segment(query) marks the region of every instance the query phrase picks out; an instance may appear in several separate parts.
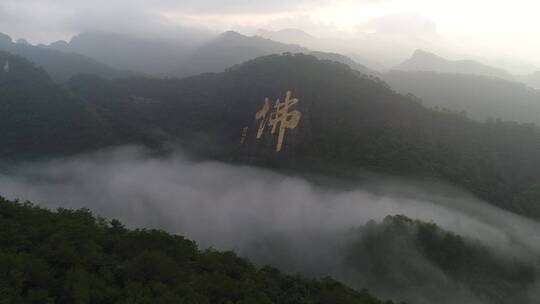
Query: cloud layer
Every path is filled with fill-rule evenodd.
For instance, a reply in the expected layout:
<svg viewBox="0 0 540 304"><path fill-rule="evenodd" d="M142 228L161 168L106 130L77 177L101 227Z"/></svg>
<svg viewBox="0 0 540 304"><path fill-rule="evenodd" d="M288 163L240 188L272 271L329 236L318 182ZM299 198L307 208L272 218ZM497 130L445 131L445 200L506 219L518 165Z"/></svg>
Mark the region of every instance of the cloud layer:
<svg viewBox="0 0 540 304"><path fill-rule="evenodd" d="M223 250L233 249L261 264L271 263L289 271L298 271L311 275L334 275L357 287L369 286L389 297L406 296L421 301L434 298L434 293L429 291L433 286L427 286L394 294L343 268L344 247L351 241L344 238L349 230L364 224L372 219L379 221L388 215L403 214L411 218L434 222L446 229L477 239L501 254L534 260L540 251L539 224L488 205L450 187L439 184L377 178L369 178L360 183L353 184L316 177L306 178L284 175L255 168L234 166L216 162L191 162L179 153L163 158L150 157L144 150L132 147L107 151L95 154L41 163L26 164L12 168L0 176L0 194L11 199L29 200L47 207L88 208L97 214L111 218L118 218L132 227L162 228L195 240L203 247L212 246ZM449 290L457 286L413 251L408 261L433 276L433 284L445 281ZM468 298L470 293L463 289L463 297ZM408 268L395 270L406 274ZM482 303L475 299L469 303Z"/></svg>
<svg viewBox="0 0 540 304"><path fill-rule="evenodd" d="M24 37L34 41L46 42L61 38L65 39L82 31L105 31L147 33L158 33L162 31L174 31L181 27L203 27L215 29L215 26L223 26L230 23L227 16L238 19L243 15L248 16L244 21L248 23L267 16L280 15L288 15L305 12L332 4L336 5L342 2L348 3L352 2L357 3L370 2L374 0L339 1L320 0L310 1L304 0L291 2L283 0L268 1L229 0L224 1L210 0L185 0L181 1L169 0L144 1L140 0L91 1L81 0L53 0L49 1L29 0L4 0L0 5L0 29L16 37ZM228 29L223 27L217 31L223 31Z"/></svg>

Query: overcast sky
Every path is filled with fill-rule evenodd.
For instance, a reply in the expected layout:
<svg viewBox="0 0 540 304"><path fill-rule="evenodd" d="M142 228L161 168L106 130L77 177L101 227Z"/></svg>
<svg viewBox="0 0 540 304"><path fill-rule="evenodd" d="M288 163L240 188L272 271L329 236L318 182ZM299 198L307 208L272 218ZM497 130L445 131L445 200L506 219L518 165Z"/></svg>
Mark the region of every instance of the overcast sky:
<svg viewBox="0 0 540 304"><path fill-rule="evenodd" d="M246 33L253 32L258 28L278 29L290 27L296 27L315 35L329 35L353 33L358 30L358 25L371 19L388 15L404 14L422 16L433 21L442 37L466 49L488 52L490 56L516 56L524 61L540 65L540 1L528 0L501 1L495 0L293 0L275 0L269 1L245 0L61 0L0 0L0 31L17 38L23 37L32 42L49 42L60 39L67 39L81 31L94 30L135 31L149 33L173 33L178 26L202 28L216 32L232 29Z"/></svg>

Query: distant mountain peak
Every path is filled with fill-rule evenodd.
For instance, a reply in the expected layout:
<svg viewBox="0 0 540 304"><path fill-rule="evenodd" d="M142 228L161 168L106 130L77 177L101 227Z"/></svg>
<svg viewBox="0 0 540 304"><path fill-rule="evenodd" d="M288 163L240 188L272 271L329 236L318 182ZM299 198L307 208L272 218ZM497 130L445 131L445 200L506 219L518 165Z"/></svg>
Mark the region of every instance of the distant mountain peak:
<svg viewBox="0 0 540 304"><path fill-rule="evenodd" d="M431 52L426 51L421 49L416 49L411 57L412 58L435 58L443 60L445 60L445 59Z"/></svg>
<svg viewBox="0 0 540 304"><path fill-rule="evenodd" d="M262 37L276 41L284 43L301 44L309 43L317 39L305 31L299 29L293 28L286 28L280 30L274 31L270 30L262 29L257 30L256 35Z"/></svg>
<svg viewBox="0 0 540 304"><path fill-rule="evenodd" d="M249 43L250 40L254 40L262 38L257 36L253 37L247 36L235 31L230 30L222 33L217 36L214 40L209 43L212 44L226 44Z"/></svg>
<svg viewBox="0 0 540 304"><path fill-rule="evenodd" d="M512 79L513 77L507 72L505 70L483 64L473 60L457 60L455 61L449 60L438 55L421 49L416 49L411 57L396 67L397 70L422 71L427 71L443 73L462 74L468 74L495 77L506 79Z"/></svg>
<svg viewBox="0 0 540 304"><path fill-rule="evenodd" d="M50 43L49 47L53 48L58 47L67 47L69 43L64 40L60 40L55 42Z"/></svg>
<svg viewBox="0 0 540 304"><path fill-rule="evenodd" d="M231 39L232 38L234 39L243 38L247 36L241 34L238 32L231 30L223 32L219 36L219 38L227 39Z"/></svg>
<svg viewBox="0 0 540 304"><path fill-rule="evenodd" d="M121 77L127 74L114 69L97 61L83 55L73 52L63 52L67 49L55 49L45 45L35 45L29 44L25 39L18 39L15 43L9 35L0 34L0 51L4 51L14 55L21 56L41 67L56 81L63 82L67 80L72 76L76 74L83 73L97 74L103 77L112 78ZM14 68L20 69L13 60L9 60L12 73ZM0 61L0 69L2 69L4 63Z"/></svg>

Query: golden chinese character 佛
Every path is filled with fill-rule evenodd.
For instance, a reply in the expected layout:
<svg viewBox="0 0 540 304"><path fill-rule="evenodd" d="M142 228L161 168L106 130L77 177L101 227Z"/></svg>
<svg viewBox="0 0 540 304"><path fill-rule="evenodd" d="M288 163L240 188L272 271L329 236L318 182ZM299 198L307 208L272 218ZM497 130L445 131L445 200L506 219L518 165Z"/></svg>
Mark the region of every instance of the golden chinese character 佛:
<svg viewBox="0 0 540 304"><path fill-rule="evenodd" d="M277 153L281 151L285 135L286 129L295 129L297 126L301 118L301 112L296 110L289 112L289 108L300 101L296 98L291 98L293 92L287 91L285 100L282 103L278 98L274 106L274 112L271 113L267 119L266 117L270 107L268 98L266 98L262 109L256 113L256 120L262 119L261 120L257 134L257 139L260 139L267 123L272 127L271 134L274 134L278 129L278 140L276 149Z"/></svg>

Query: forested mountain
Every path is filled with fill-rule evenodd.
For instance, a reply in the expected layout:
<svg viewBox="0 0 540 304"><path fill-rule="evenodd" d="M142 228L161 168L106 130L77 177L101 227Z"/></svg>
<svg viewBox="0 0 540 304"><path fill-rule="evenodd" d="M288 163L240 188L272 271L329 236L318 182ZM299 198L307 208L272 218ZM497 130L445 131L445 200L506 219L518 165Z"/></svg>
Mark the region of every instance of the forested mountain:
<svg viewBox="0 0 540 304"><path fill-rule="evenodd" d="M511 79L514 77L507 72L501 69L485 65L472 60L463 60L451 61L432 53L421 50L416 50L410 58L393 68L397 70L418 71L428 71L444 73L471 74L502 78L505 79Z"/></svg>
<svg viewBox="0 0 540 304"><path fill-rule="evenodd" d="M128 230L117 220L110 221L94 216L87 210L59 209L53 212L25 203L10 201L0 197L0 267L6 271L0 272L0 293L5 301L19 303L43 303L50 301L57 303L173 303L332 303L383 304L364 288L383 296L419 303L497 303L501 304L534 303L535 290L540 274L537 260L516 256L487 247L477 240L466 238L444 230L434 224L411 220L403 216L389 216L379 223L373 221L330 238L316 240L318 246L338 246L337 253L331 257L333 267L317 271L335 276L356 291L327 276L321 279L286 274L288 258L299 258L288 255L286 237L275 236L261 241L258 254L279 256L279 269L269 266L256 266L232 252L221 252L211 249L199 249L196 243L177 235L171 235L163 231L146 229Z"/></svg>
<svg viewBox="0 0 540 304"><path fill-rule="evenodd" d="M4 140L0 153L2 164L78 153L127 143L143 144L161 153L170 143L179 145L192 157L265 167L290 173L314 173L328 177L346 177L353 181L366 171L380 174L450 182L499 207L538 220L540 215L540 131L536 125L496 120L477 122L460 113L424 107L416 96L398 94L380 79L352 69L340 55L328 55L338 60L320 60L311 55L289 53L260 57L216 73L207 73L182 79L135 77L111 80L93 75L76 75L63 85L53 82L46 72L22 57L0 51L0 135ZM195 303L381 303L365 291L354 291L331 279L312 279L285 275L270 267L257 268L234 254L199 250L193 242L158 231L127 230L119 222L96 219L87 211L60 210L56 213L0 199L0 264L13 271L0 273L0 296L18 302L76 302L103 303L110 299L120 303L181 301ZM347 231L332 231L328 242L322 245L337 249L336 264L324 272L358 290L366 287L382 297L421 303L531 303L540 274L536 253L520 249L500 252L477 241L448 232L435 225L395 216ZM415 72L390 72L390 78L409 73L434 86L433 81L460 86L476 83L484 91L496 86L502 91L533 101L537 93L521 85L494 78L480 76ZM287 244L279 243L288 238L271 237L256 249L269 255ZM287 252L281 252L275 265L287 270ZM244 37L231 32L233 50ZM411 76L416 85L423 83Z"/></svg>
<svg viewBox="0 0 540 304"><path fill-rule="evenodd" d="M435 224L411 219L401 215L386 216L381 222L370 221L363 225L335 234L327 232L308 240L316 248L335 248L328 259L320 258L307 265L302 271L329 274L353 288L365 288L384 298L404 300L409 303L436 303L443 304L466 303L533 303L537 297L536 285L540 277L540 270L536 255L530 258L497 250L492 246L487 246L479 240L461 236L443 229ZM248 253L254 260L271 261L271 264L285 270L295 266L300 258L290 253L294 238L276 233L265 238ZM262 259L257 256L276 256L276 259Z"/></svg>
<svg viewBox="0 0 540 304"><path fill-rule="evenodd" d="M2 141L0 149L0 156L3 160L8 159L26 159L54 154L70 154L89 150L113 144L116 137L106 121L96 113L95 109L86 104L82 99L66 89L54 83L44 70L36 67L24 58L0 51L0 130Z"/></svg>
<svg viewBox="0 0 540 304"><path fill-rule="evenodd" d="M101 80L94 77L77 77L69 83L70 90L85 100L94 111L115 130L118 141L142 142L152 145L159 141L168 140L181 143L202 156L290 170L311 171L328 174L349 175L360 169L395 175L423 178L443 179L462 187L494 204L517 213L536 218L540 218L540 209L536 203L540 195L540 133L536 126L499 122L477 123L461 115L426 109L414 97L397 94L385 83L350 69L345 65L300 54L262 57L218 74L207 74L184 79L165 79L135 78L111 81ZM290 114L283 116L283 104L279 105L281 112L274 112L277 98L282 103L287 99ZM15 152L22 149L15 136L13 142L3 148ZM59 143L56 151L67 150ZM29 123L27 132L34 132L33 126ZM276 119L288 118L282 125ZM86 141L74 131L72 135Z"/></svg>
<svg viewBox="0 0 540 304"><path fill-rule="evenodd" d="M272 267L255 268L248 260L239 257L233 252L220 252L210 249L200 250L195 242L157 230L128 230L117 220L110 221L93 216L88 210L69 210L63 209L53 212L33 206L29 203L21 204L0 198L0 283L0 294L3 303L205 303L211 304L228 303L327 303L384 304L364 290L355 291L328 277L320 279L310 279L296 275L287 275Z"/></svg>
<svg viewBox="0 0 540 304"><path fill-rule="evenodd" d="M420 98L425 106L449 110L455 112L465 111L468 116L475 120L484 121L490 119L498 119L514 121L522 123L534 123L540 126L540 91L528 87L521 83L509 81L497 78L473 75L410 71L400 71L394 70L384 74L383 78L395 89L404 94L411 93Z"/></svg>
<svg viewBox="0 0 540 304"><path fill-rule="evenodd" d="M94 74L106 78L126 77L128 73L117 70L88 57L78 54L70 52L63 52L42 47L31 45L23 41L15 42L7 35L0 33L0 51L4 51L24 57L45 69L54 80L58 82L63 82L67 80L75 74L84 73Z"/></svg>
<svg viewBox="0 0 540 304"><path fill-rule="evenodd" d="M70 42L60 41L50 44L48 48L57 50L74 52L85 55L101 62L105 63L118 69L127 70L150 75L161 76L169 74L173 68L183 62L192 55L196 48L201 44L201 40L209 38L182 37L182 40L164 39L147 37L147 38L133 36L125 34L102 32L84 32L72 38Z"/></svg>
<svg viewBox="0 0 540 304"><path fill-rule="evenodd" d="M433 223L414 221L403 216L387 216L381 223L371 222L351 232L344 259L344 268L349 271L350 281L356 278L358 283L382 295L391 293L402 299L418 303L533 303L538 296L535 290L540 274L539 264L535 261L526 261L519 257L502 253L485 246L477 240L462 237L442 229Z"/></svg>
<svg viewBox="0 0 540 304"><path fill-rule="evenodd" d="M159 126L160 133L181 140L192 140L192 146L205 149L205 154L224 159L233 159L254 164L282 168L346 174L360 168L396 175L444 179L463 187L496 205L521 214L538 218L540 211L536 202L539 196L539 169L540 133L535 126L499 122L477 123L459 114L445 113L424 108L416 99L395 93L384 83L355 72L346 66L305 55L263 57L219 74L208 74L182 80L131 79L112 82L104 88L85 87L85 83L72 84L72 88L91 102L101 99L92 92L116 91L118 102L146 100L146 118L133 114L133 123L153 132ZM258 128L262 125L254 114L264 109L264 98L284 100L287 90L292 90L293 96L300 100L295 109L303 113L298 128L286 129L281 149L278 153L278 133L264 133L257 139ZM123 116L127 118L130 112L124 111Z"/></svg>
<svg viewBox="0 0 540 304"><path fill-rule="evenodd" d="M74 1L0 0L0 41L0 304L540 304L540 44L535 4L500 1L489 6L466 2L346 0L328 1L158 0Z"/></svg>

